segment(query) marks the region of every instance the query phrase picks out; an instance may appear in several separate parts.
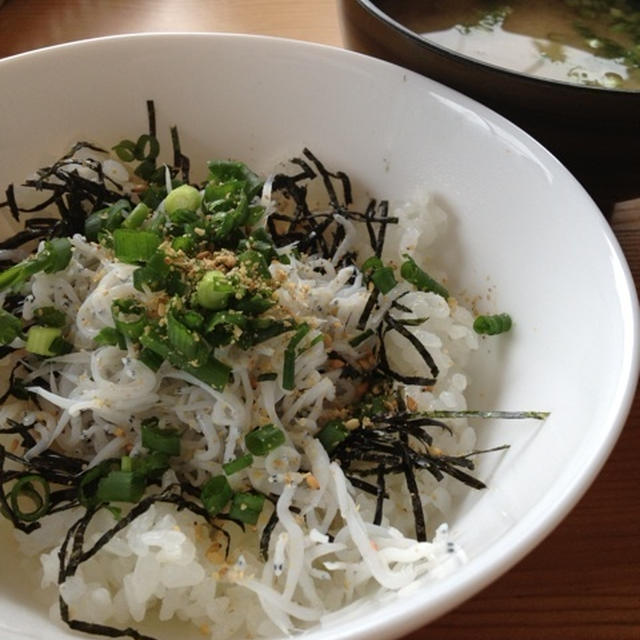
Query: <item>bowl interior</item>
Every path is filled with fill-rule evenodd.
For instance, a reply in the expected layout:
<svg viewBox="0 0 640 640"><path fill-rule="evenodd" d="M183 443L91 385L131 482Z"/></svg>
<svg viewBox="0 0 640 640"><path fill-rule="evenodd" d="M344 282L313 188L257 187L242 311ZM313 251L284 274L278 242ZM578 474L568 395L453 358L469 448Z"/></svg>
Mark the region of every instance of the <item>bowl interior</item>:
<svg viewBox="0 0 640 640"><path fill-rule="evenodd" d="M146 129L145 100L154 99L162 147L169 148L169 125L178 125L183 151L190 156L195 170L211 157L239 158L263 173L308 147L329 167L346 170L360 192L397 200L409 198L419 186L430 189L451 217L447 238L437 248L438 257L451 277L451 288L462 296L481 296L481 311L508 311L516 321L513 332L502 341L483 341L483 360L473 367L470 406L481 409L550 410L547 422L489 423L479 425L481 447L509 443L512 447L501 458L482 459L478 472L491 488L463 499L450 520L454 538L462 544L471 559L458 573L442 580L431 580L383 605L366 603L326 623L333 628L308 633L310 638L341 638L396 637L450 609L506 570L546 535L585 491L613 445L630 404L637 375L637 301L629 273L617 243L593 202L570 174L534 140L496 114L453 91L404 69L350 52L303 43L250 36L166 34L109 38L62 46L0 61L0 85L12 88L0 95L0 110L6 123L0 166L0 180L4 186L58 156L76 140L91 140L108 146ZM46 612L28 601L29 578L6 573L0 581L0 618L15 637L59 639L69 635L46 620ZM3 559L16 565L10 531L2 524Z"/></svg>

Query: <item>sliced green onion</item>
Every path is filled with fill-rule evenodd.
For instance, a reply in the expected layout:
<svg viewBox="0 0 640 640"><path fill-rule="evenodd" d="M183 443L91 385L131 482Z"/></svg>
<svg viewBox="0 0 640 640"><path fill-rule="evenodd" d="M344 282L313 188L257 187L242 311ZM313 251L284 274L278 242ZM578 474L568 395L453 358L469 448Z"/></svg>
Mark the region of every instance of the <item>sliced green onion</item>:
<svg viewBox="0 0 640 640"><path fill-rule="evenodd" d="M111 306L112 315L116 329L123 335L133 340L137 340L143 332L147 322L145 315L145 308L132 298L114 300Z"/></svg>
<svg viewBox="0 0 640 640"><path fill-rule="evenodd" d="M474 320L473 327L475 332L479 334L495 335L509 331L512 326L512 320L509 314L505 313L490 315L480 315Z"/></svg>
<svg viewBox="0 0 640 640"><path fill-rule="evenodd" d="M164 361L164 358L155 352L150 349L145 347L146 348L141 349L138 355L138 359L150 369L154 372L158 370Z"/></svg>
<svg viewBox="0 0 640 640"><path fill-rule="evenodd" d="M253 250L247 250L238 255L238 261L245 266L250 276L257 276L266 279L270 279L271 277L268 267L268 263L263 254Z"/></svg>
<svg viewBox="0 0 640 640"><path fill-rule="evenodd" d="M158 479L170 467L169 457L166 453L155 451L151 451L146 455L142 455L131 458L131 471L145 478Z"/></svg>
<svg viewBox="0 0 640 640"><path fill-rule="evenodd" d="M140 227L146 219L151 211L149 207L143 202L139 202L122 223L122 228L135 229Z"/></svg>
<svg viewBox="0 0 640 640"><path fill-rule="evenodd" d="M181 319L186 326L191 329L200 329L203 325L205 320L204 316L196 311L192 310L188 310L182 314Z"/></svg>
<svg viewBox="0 0 640 640"><path fill-rule="evenodd" d="M207 333L214 331L217 327L227 325L237 326L243 329L247 326L248 320L244 314L240 312L232 310L225 310L213 313L209 319L206 326L205 331Z"/></svg>
<svg viewBox="0 0 640 640"><path fill-rule="evenodd" d="M249 314L258 315L266 311L276 303L270 298L258 293L250 297L246 297L234 302L233 306L235 309Z"/></svg>
<svg viewBox="0 0 640 640"><path fill-rule="evenodd" d="M166 197L164 201L164 209L168 216L178 210L196 211L199 207L201 202L201 194L196 188L187 184L183 184L170 192Z"/></svg>
<svg viewBox="0 0 640 640"><path fill-rule="evenodd" d="M210 515L214 516L221 512L231 499L233 492L225 475L219 475L210 478L202 487L200 497L203 505Z"/></svg>
<svg viewBox="0 0 640 640"><path fill-rule="evenodd" d="M136 145L133 141L125 139L121 141L111 149L115 152L119 159L125 162L131 162L136 159L135 153Z"/></svg>
<svg viewBox="0 0 640 640"><path fill-rule="evenodd" d="M72 247L68 238L55 238L45 242L42 250L36 255L8 268L0 274L0 291L10 287L17 288L27 281L35 274L41 271L48 273L54 273L65 269L69 263L72 255Z"/></svg>
<svg viewBox="0 0 640 640"><path fill-rule="evenodd" d="M208 166L210 173L209 178L216 183L223 183L234 180L245 182L249 197L261 192L262 184L261 179L247 167L243 162L217 160L208 162Z"/></svg>
<svg viewBox="0 0 640 640"><path fill-rule="evenodd" d="M72 254L72 247L68 238L55 238L46 242L44 248L36 257L36 262L41 264L45 273L52 273L64 270L69 264Z"/></svg>
<svg viewBox="0 0 640 640"><path fill-rule="evenodd" d="M159 155L160 147L158 140L155 137L148 134L142 134L135 143L134 152L136 160L154 160Z"/></svg>
<svg viewBox="0 0 640 640"><path fill-rule="evenodd" d="M5 345L11 343L16 338L22 334L22 324L20 320L12 314L0 308L0 345Z"/></svg>
<svg viewBox="0 0 640 640"><path fill-rule="evenodd" d="M120 470L123 471L129 472L133 471L133 467L132 458L129 456L123 456L121 459L121 465Z"/></svg>
<svg viewBox="0 0 640 640"><path fill-rule="evenodd" d="M236 458L222 465L224 473L228 476L232 475L250 466L253 462L253 456L250 454L246 454Z"/></svg>
<svg viewBox="0 0 640 640"><path fill-rule="evenodd" d="M417 265L415 261L408 255L404 255L406 261L402 264L400 272L401 276L410 283L414 285L418 290L423 291L436 293L446 299L449 297L449 292L445 287L434 279Z"/></svg>
<svg viewBox="0 0 640 640"><path fill-rule="evenodd" d="M28 522L32 522L37 520L48 513L50 506L50 489L48 481L42 476L34 474L29 474L19 478L13 486L9 495L11 508L15 516L20 520ZM23 510L21 503L26 500L31 502L34 507L30 510ZM39 485L40 490L36 489L35 485Z"/></svg>
<svg viewBox="0 0 640 640"><path fill-rule="evenodd" d="M40 325L45 326L63 328L67 323L67 316L64 312L59 310L52 306L48 306L46 307L41 307L35 310L34 311L34 320Z"/></svg>
<svg viewBox="0 0 640 640"><path fill-rule="evenodd" d="M152 424L143 422L141 426L141 433L142 445L150 450L166 454L170 456L179 456L181 449L180 435L178 431L172 428L162 429Z"/></svg>
<svg viewBox="0 0 640 640"><path fill-rule="evenodd" d="M103 477L99 480L96 495L98 502L129 502L136 503L142 498L146 485L144 477L131 471L111 470L107 476Z"/></svg>
<svg viewBox="0 0 640 640"><path fill-rule="evenodd" d="M264 495L251 492L246 493L238 493L234 495L231 508L229 512L229 517L234 520L242 522L246 524L255 525L257 522L263 507L265 499Z"/></svg>
<svg viewBox="0 0 640 640"><path fill-rule="evenodd" d="M111 232L120 227L123 223L124 213L130 209L131 203L125 199L120 199L108 207L95 212L89 215L85 221L85 237L90 241L97 241L101 233L107 231Z"/></svg>
<svg viewBox="0 0 640 640"><path fill-rule="evenodd" d="M320 432L316 436L327 452L331 454L338 444L348 437L349 432L342 421L338 420L332 420L327 422Z"/></svg>
<svg viewBox="0 0 640 640"><path fill-rule="evenodd" d="M153 351L161 357L169 361L172 365L221 390L226 386L231 374L231 368L210 355L205 363L198 365L194 365L186 361L183 355L177 353L169 341L159 333L155 327L149 327L140 337L140 341L143 346Z"/></svg>
<svg viewBox="0 0 640 640"><path fill-rule="evenodd" d="M383 294L389 293L397 284L393 269L390 267L381 267L373 271L371 276L371 280L377 289Z"/></svg>
<svg viewBox="0 0 640 640"><path fill-rule="evenodd" d="M216 270L212 270L206 272L198 284L196 291L197 302L204 308L212 310L220 310L227 307L230 299L236 288L225 276L221 271Z"/></svg>
<svg viewBox="0 0 640 640"><path fill-rule="evenodd" d="M243 349L247 349L260 343L282 334L283 333L291 330L291 325L268 318L259 317L250 319L247 322L248 326L237 340L238 346ZM323 336L319 336L321 340Z"/></svg>
<svg viewBox="0 0 640 640"><path fill-rule="evenodd" d="M154 292L165 288L170 276L171 270L169 266L166 262L166 255L163 251L159 250L152 255L144 266L135 270L133 274L133 285L137 290L142 291L147 288Z"/></svg>
<svg viewBox="0 0 640 640"><path fill-rule="evenodd" d="M172 248L176 251L182 251L186 254L190 253L195 247L195 242L191 236L187 235L182 235L175 238L172 242Z"/></svg>
<svg viewBox="0 0 640 640"><path fill-rule="evenodd" d="M169 312L166 317L167 321L167 334L169 341L175 348L188 362L199 365L204 364L207 360L211 351L211 348L201 335L196 332L189 329L181 322L176 318L174 312Z"/></svg>
<svg viewBox="0 0 640 640"><path fill-rule="evenodd" d="M296 349L298 345L310 330L311 328L307 323L303 323L298 328L285 349L283 371L283 388L291 391L294 387L295 379L295 367Z"/></svg>
<svg viewBox="0 0 640 640"><path fill-rule="evenodd" d="M52 341L50 348L54 355L63 355L69 353L73 350L73 344L65 340L61 337L57 337Z"/></svg>
<svg viewBox="0 0 640 640"><path fill-rule="evenodd" d="M365 273L369 271L374 271L383 267L384 266L382 261L379 257L374 255L365 260L361 267L361 272Z"/></svg>
<svg viewBox="0 0 640 640"><path fill-rule="evenodd" d="M118 460L110 459L102 462L84 472L80 478L78 485L78 499L81 504L86 507L95 507L99 502L96 494L98 486L99 480L108 474L110 471L118 468Z"/></svg>
<svg viewBox="0 0 640 640"><path fill-rule="evenodd" d="M27 335L26 350L31 353L44 356L52 356L57 355L56 350L52 348L54 342L57 338L61 338L62 332L60 328L54 327L50 327L32 326L29 330Z"/></svg>
<svg viewBox="0 0 640 640"><path fill-rule="evenodd" d="M128 263L146 262L153 256L161 242L161 237L150 231L135 229L122 229L117 229L113 232L114 246L114 251L116 258L123 262Z"/></svg>
<svg viewBox="0 0 640 640"><path fill-rule="evenodd" d="M112 327L104 327L94 338L95 343L100 346L119 346L122 350L126 349L126 341L123 335L116 329Z"/></svg>
<svg viewBox="0 0 640 640"><path fill-rule="evenodd" d="M248 450L253 454L259 456L265 456L271 451L284 444L286 440L284 432L271 423L257 428L248 433L245 437L245 443Z"/></svg>

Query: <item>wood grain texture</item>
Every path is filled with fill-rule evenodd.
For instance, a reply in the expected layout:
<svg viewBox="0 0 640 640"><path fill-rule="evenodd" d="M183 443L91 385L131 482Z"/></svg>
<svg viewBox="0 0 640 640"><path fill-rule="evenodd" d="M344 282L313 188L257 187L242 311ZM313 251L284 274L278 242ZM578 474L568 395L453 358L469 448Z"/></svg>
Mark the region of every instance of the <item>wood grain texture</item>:
<svg viewBox="0 0 640 640"><path fill-rule="evenodd" d="M620 440L603 470L580 503L563 522L535 551L483 592L440 619L408 636L406 640L429 638L444 640L640 640L640 631L640 435L640 398L638 393ZM252 33L281 36L335 45L342 44L334 0L54 0L8 0L0 10L0 57L48 45L100 35L146 31L214 31ZM640 200L618 205L611 221L634 274L637 287L640 282Z"/></svg>

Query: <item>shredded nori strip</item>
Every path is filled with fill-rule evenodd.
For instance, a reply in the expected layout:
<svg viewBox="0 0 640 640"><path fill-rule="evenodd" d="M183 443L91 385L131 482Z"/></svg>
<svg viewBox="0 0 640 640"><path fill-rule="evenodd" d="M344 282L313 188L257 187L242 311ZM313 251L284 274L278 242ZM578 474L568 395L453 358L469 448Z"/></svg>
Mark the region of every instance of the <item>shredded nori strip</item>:
<svg viewBox="0 0 640 640"><path fill-rule="evenodd" d="M259 546L260 554L265 562L268 560L269 552L269 546L272 533L279 520L275 506L274 509L266 525L265 525L261 534Z"/></svg>
<svg viewBox="0 0 640 640"><path fill-rule="evenodd" d="M333 257L345 233L343 225L336 220L337 216L366 223L369 233L371 246L374 253L381 253L387 224L397 223L399 219L388 217L388 203L380 203L380 216L375 216L376 202L371 200L364 213L352 210L350 206L353 201L350 179L343 171L329 172L324 165L309 149L305 148L302 153L303 157L291 158L291 163L299 167L300 171L292 176L282 173L275 175L273 182L273 191L281 193L294 204L293 214L272 213L267 219L267 227L275 243L279 248L295 242L300 252L321 256L328 259ZM322 181L329 203L329 211L312 211L307 202L307 182L319 176ZM351 252L341 258L338 266L355 264L356 255ZM341 193L337 191L334 181L338 181L341 187ZM381 226L375 234L374 224Z"/></svg>
<svg viewBox="0 0 640 640"><path fill-rule="evenodd" d="M406 413L404 406L400 404L399 413L391 415L379 415L370 417L373 426L356 428L331 451L330 457L338 462L346 476L355 486L376 496L375 524L379 524L383 516L383 504L386 493L386 476L403 473L411 501L417 541L426 541L426 525L415 474L417 470L426 470L439 481L447 474L475 489L485 489L485 484L464 470L474 470L473 456L505 449L507 445L487 450L477 450L461 456L448 456L431 447L433 439L428 430L433 427L452 432L449 426L434 418L419 414ZM375 476L376 484L371 484L362 478Z"/></svg>

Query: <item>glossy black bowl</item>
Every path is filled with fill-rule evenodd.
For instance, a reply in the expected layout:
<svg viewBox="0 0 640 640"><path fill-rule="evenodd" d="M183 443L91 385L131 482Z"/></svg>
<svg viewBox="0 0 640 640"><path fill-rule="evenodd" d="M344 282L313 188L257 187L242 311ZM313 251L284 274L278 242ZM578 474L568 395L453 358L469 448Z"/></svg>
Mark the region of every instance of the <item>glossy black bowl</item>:
<svg viewBox="0 0 640 640"><path fill-rule="evenodd" d="M607 215L615 202L640 196L640 91L625 91L588 87L538 78L496 67L437 46L388 16L374 0L337 0L344 40L348 48L390 61L420 73L458 90L495 110L524 129L556 155L572 172ZM421 3L422 11L428 11L429 0L414 0Z"/></svg>

